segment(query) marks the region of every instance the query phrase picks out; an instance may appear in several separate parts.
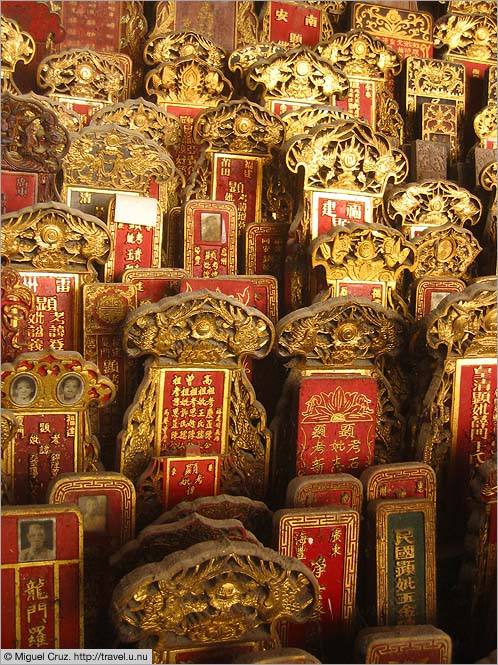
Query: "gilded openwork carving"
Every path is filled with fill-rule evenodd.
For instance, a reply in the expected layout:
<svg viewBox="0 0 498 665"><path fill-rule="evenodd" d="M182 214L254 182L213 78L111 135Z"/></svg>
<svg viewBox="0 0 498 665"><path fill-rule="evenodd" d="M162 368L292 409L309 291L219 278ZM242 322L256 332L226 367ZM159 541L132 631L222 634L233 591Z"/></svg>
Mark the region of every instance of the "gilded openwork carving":
<svg viewBox="0 0 498 665"><path fill-rule="evenodd" d="M170 555L161 562L142 566L123 578L114 591L111 607L112 617L121 641L153 649L155 662L172 662L168 653L176 648L237 640L251 640L266 635L279 643L276 631L276 621L285 619L302 623L313 616L318 598L318 585L311 571L296 559L280 556L273 550L246 543L231 542L227 545L207 541Z"/></svg>
<svg viewBox="0 0 498 665"><path fill-rule="evenodd" d="M367 123L344 119L325 126L319 126L306 136L297 137L289 142L286 154L286 162L289 169L296 173L299 167L303 167L305 172L305 187L320 189L361 192L379 199L383 196L387 182L391 180L400 184L408 175L408 160L400 150L393 148L385 136L375 133Z"/></svg>
<svg viewBox="0 0 498 665"><path fill-rule="evenodd" d="M10 263L27 268L32 267L39 270L79 271L83 270L96 274L93 263L104 264L110 253L112 240L106 226L96 218L61 204L53 203L45 203L3 216L1 229L2 255Z"/></svg>
<svg viewBox="0 0 498 665"><path fill-rule="evenodd" d="M387 71L396 76L401 70L401 58L394 50L379 39L373 37L363 30L352 30L346 33L335 33L329 40L318 45L316 50L322 57L340 68L346 76L354 76L371 77L375 79L384 78Z"/></svg>
<svg viewBox="0 0 498 665"><path fill-rule="evenodd" d="M35 54L36 45L30 34L22 30L17 22L1 15L1 77L2 93L9 92L13 94L21 94L13 79L14 72L17 64L21 62L25 64L30 63Z"/></svg>
<svg viewBox="0 0 498 665"><path fill-rule="evenodd" d="M100 125L113 124L141 132L149 139L157 142L164 148L175 146L181 141L183 133L182 126L178 118L142 98L106 106L91 117L90 125Z"/></svg>
<svg viewBox="0 0 498 665"><path fill-rule="evenodd" d="M122 54L101 54L85 49L68 49L62 53L48 56L38 66L37 82L40 88L47 90L47 94L95 100L104 100L110 103L114 103L126 99L129 92L130 78L132 63L130 58Z"/></svg>
<svg viewBox="0 0 498 665"><path fill-rule="evenodd" d="M256 155L267 155L281 146L284 139L284 128L281 119L273 113L252 102L245 100L236 100L219 104L215 109L208 109L200 114L194 124L193 136L196 143L207 145L210 151L215 152L250 153Z"/></svg>
<svg viewBox="0 0 498 665"><path fill-rule="evenodd" d="M469 14L447 14L436 21L433 30L434 44L436 48L446 47L446 55L452 57L464 57L478 61L488 61L495 64L497 57L497 33L496 16L474 14L473 12Z"/></svg>
<svg viewBox="0 0 498 665"><path fill-rule="evenodd" d="M158 23L156 19L156 29L152 35L146 42L144 49L144 62L149 65L157 65L163 63L172 63L184 57L194 57L206 63L209 67L222 69L225 63L226 53L211 40L198 33L187 31L176 31L157 34Z"/></svg>
<svg viewBox="0 0 498 665"><path fill-rule="evenodd" d="M332 65L326 57L321 57L303 46L280 53L276 53L263 61L258 61L251 67L246 76L246 81L249 89L255 89L261 86L264 90L262 100L268 104L272 100L282 99L312 103L331 103L336 98L342 98L347 94L349 87L348 79L339 68Z"/></svg>
<svg viewBox="0 0 498 665"><path fill-rule="evenodd" d="M442 180L427 180L420 183L409 183L393 190L387 195L385 203L385 213L388 219L398 222L403 227L409 228L413 226L421 227L438 226L450 223L460 227L466 224L474 225L480 220L482 205L479 199L464 188L450 181Z"/></svg>

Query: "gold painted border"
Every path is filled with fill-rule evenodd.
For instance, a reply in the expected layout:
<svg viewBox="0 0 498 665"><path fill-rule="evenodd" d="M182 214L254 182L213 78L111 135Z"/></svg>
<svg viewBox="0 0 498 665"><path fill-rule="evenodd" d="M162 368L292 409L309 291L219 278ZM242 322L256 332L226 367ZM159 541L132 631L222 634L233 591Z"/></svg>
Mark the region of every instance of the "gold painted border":
<svg viewBox="0 0 498 665"><path fill-rule="evenodd" d="M278 552L283 555L292 557L292 531L297 528L316 527L331 527L339 525L345 525L345 536L346 544L343 559L343 576L342 605L341 624L346 631L351 629L355 614L357 573L358 569L358 545L360 514L352 509L331 508L327 509L317 508L305 508L303 512L299 514L299 509L284 509L285 514L281 515L276 526L278 530Z"/></svg>

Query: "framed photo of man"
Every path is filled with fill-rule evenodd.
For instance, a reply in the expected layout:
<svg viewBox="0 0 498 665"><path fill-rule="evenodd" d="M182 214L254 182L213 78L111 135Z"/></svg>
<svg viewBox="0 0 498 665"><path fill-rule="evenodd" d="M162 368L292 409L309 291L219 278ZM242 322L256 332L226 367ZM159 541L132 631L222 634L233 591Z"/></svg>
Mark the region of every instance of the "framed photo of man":
<svg viewBox="0 0 498 665"><path fill-rule="evenodd" d="M31 519L19 520L18 543L19 541L19 562L53 560L55 557L55 547L54 549L56 524L52 517L47 519Z"/></svg>

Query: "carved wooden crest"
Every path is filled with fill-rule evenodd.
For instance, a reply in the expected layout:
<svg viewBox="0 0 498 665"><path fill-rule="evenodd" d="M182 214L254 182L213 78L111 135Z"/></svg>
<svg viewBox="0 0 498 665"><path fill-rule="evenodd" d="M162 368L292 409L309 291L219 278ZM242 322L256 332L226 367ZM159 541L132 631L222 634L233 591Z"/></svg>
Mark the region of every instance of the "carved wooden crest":
<svg viewBox="0 0 498 665"><path fill-rule="evenodd" d="M1 237L2 241L2 256L18 268L45 270L72 271L83 271L97 274L93 263L104 264L108 257L111 249L111 237L105 225L96 218L58 203L43 203L2 217Z"/></svg>
<svg viewBox="0 0 498 665"><path fill-rule="evenodd" d="M214 152L222 152L241 153L259 155L267 155L281 147L284 137L284 130L283 123L277 115L250 101L243 99L219 104L213 109L208 109L200 114L194 124L194 139L196 143L207 145L208 150Z"/></svg>
<svg viewBox="0 0 498 665"><path fill-rule="evenodd" d="M240 77L244 79L250 68L261 60L265 60L277 53L282 53L286 51L286 46L274 42L267 42L241 47L233 51L228 58L228 67L231 72L238 73Z"/></svg>
<svg viewBox="0 0 498 665"><path fill-rule="evenodd" d="M58 120L56 115L39 102L27 96L15 96L6 92L2 96L2 168L23 171L56 173L60 168L62 159L69 149L69 138L68 133Z"/></svg>
<svg viewBox="0 0 498 665"><path fill-rule="evenodd" d="M305 360L307 366L327 366L355 364L363 359L375 361L385 355L397 354L401 351L406 333L406 325L402 316L364 298L349 299L345 296L314 304L291 313L281 319L276 327L277 342L276 349L281 359L288 360L293 358Z"/></svg>
<svg viewBox="0 0 498 665"><path fill-rule="evenodd" d="M287 111L281 116L286 128L286 139L289 140L298 135L303 134L307 134L320 124L329 124L333 121L338 120L353 120L353 117L346 111L335 106L328 106L325 104L312 104L293 110Z"/></svg>
<svg viewBox="0 0 498 665"><path fill-rule="evenodd" d="M249 89L254 90L261 86L263 91L261 96L262 102L274 111L273 104L280 104L284 102L315 103L331 104L338 98L342 98L348 93L349 85L347 77L325 57L321 57L306 47L301 46L281 53L277 52L265 60L256 62L249 70L246 76L246 83Z"/></svg>
<svg viewBox="0 0 498 665"><path fill-rule="evenodd" d="M393 189L387 194L384 206L386 218L395 222L412 235L412 229L419 231L429 227L443 226L449 223L459 227L467 224L474 225L480 220L482 205L479 199L464 188L450 181L444 180L425 180L419 183L409 183Z"/></svg>
<svg viewBox="0 0 498 665"><path fill-rule="evenodd" d="M225 66L226 53L210 39L198 33L191 31L163 31L162 20L160 16L156 20L156 27L145 43L144 52L144 60L147 65L156 65L164 63L171 63L185 57L195 57L204 62L210 67L221 69Z"/></svg>
<svg viewBox="0 0 498 665"><path fill-rule="evenodd" d="M482 249L471 231L455 226L450 222L440 227L428 228L416 236L413 241L417 254L417 262L412 275L417 279L425 276L448 275L464 279L468 278L468 271Z"/></svg>
<svg viewBox="0 0 498 665"><path fill-rule="evenodd" d="M356 191L375 198L377 206L380 202L388 182L402 183L408 173L408 160L400 150L392 148L387 138L381 134L375 133L367 124L352 120L339 120L327 125L318 126L306 136L299 136L289 141L286 147L286 165L294 173L301 167L305 169L305 188L324 189L345 192Z"/></svg>
<svg viewBox="0 0 498 665"><path fill-rule="evenodd" d="M197 57L191 55L158 65L145 76L145 89L148 94L156 97L158 105L184 104L190 107L195 106L209 106L214 105L220 97L227 100L231 97L233 90L232 83L226 78L221 69L213 66Z"/></svg>
<svg viewBox="0 0 498 665"><path fill-rule="evenodd" d="M298 560L278 555L275 551L248 543L231 542L227 544L206 541L178 553L171 554L161 562L142 566L123 578L115 589L111 605L111 616L122 642L152 647L155 659L161 662L171 662L169 652L182 646L200 646L219 641L228 642L252 639L265 634L279 643L275 630L277 620L285 619L301 623L310 618L315 610L318 597L318 585L312 572Z"/></svg>
<svg viewBox="0 0 498 665"><path fill-rule="evenodd" d="M157 184L158 192L157 197L164 212L176 203L177 192L184 184L183 176L175 166L169 154L154 142L145 138L141 133L111 124L100 127L86 127L80 132L72 137L71 147L63 161L63 185L61 194L64 200L69 198L69 190L76 188L132 192L145 196L150 196L153 182Z"/></svg>
<svg viewBox="0 0 498 665"><path fill-rule="evenodd" d="M143 98L131 99L105 107L93 115L90 122L91 125L101 125L112 124L138 131L142 133L149 139L157 142L165 149L171 146L176 146L182 139L183 131L181 123L176 117Z"/></svg>
<svg viewBox="0 0 498 665"><path fill-rule="evenodd" d="M482 61L496 64L497 54L497 34L496 15L476 14L475 11L463 14L459 13L450 13L443 16L434 23L433 36L435 48L439 49L445 46L445 55L450 58L461 57L474 61Z"/></svg>
<svg viewBox="0 0 498 665"><path fill-rule="evenodd" d="M37 78L38 86L50 95L79 98L87 100L102 100L109 103L124 101L129 95L132 64L131 58L123 54L103 54L87 49L74 49L66 50L58 54L49 55L41 61L38 67Z"/></svg>
<svg viewBox="0 0 498 665"><path fill-rule="evenodd" d="M475 116L473 124L475 133L481 146L487 148L493 148L493 142L496 147L497 121L497 108L496 103L491 103L489 104ZM487 145L489 141L492 145Z"/></svg>
<svg viewBox="0 0 498 665"><path fill-rule="evenodd" d="M17 21L7 18L1 15L1 85L2 93L9 92L13 94L21 93L13 79L16 66L20 62L26 64L30 63L34 56L36 47L35 42L29 33L22 31Z"/></svg>
<svg viewBox="0 0 498 665"><path fill-rule="evenodd" d="M402 60L396 51L381 40L373 37L367 32L358 29L343 33L336 33L330 37L328 41L318 44L316 50L321 56L340 68L347 77L364 77L378 79L385 78L387 71L396 76L401 70Z"/></svg>
<svg viewBox="0 0 498 665"><path fill-rule="evenodd" d="M239 365L241 357L248 355L255 358L263 358L268 354L273 343L273 327L269 319L258 310L244 306L236 299L205 290L165 298L156 304L142 306L128 317L124 331L124 345L131 357L137 357L150 354L168 359L176 364L185 363L214 364L221 362L234 366Z"/></svg>
<svg viewBox="0 0 498 665"><path fill-rule="evenodd" d="M406 313L408 304L404 301L401 289L396 287L404 271L413 272L416 266L416 249L399 231L375 224L363 225L350 223L346 226L333 228L326 235L320 236L313 241L310 247L312 266L324 268L327 291L319 295L320 299L324 299L348 294L348 288L354 288L353 284L370 284L377 289L372 295L372 299L391 309Z"/></svg>

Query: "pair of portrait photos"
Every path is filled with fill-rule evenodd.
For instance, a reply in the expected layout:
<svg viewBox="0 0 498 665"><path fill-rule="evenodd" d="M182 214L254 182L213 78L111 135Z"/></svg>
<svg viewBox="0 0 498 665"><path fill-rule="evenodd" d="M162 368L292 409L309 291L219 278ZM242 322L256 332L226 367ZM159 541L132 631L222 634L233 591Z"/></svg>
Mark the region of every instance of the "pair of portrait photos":
<svg viewBox="0 0 498 665"><path fill-rule="evenodd" d="M14 379L10 387L10 397L13 403L19 406L28 405L32 404L36 399L38 392L38 384L34 376L27 374L22 374ZM84 388L83 382L80 376L74 373L70 373L65 375L58 383L56 392L58 401L64 405L70 405L75 403L81 398Z"/></svg>

